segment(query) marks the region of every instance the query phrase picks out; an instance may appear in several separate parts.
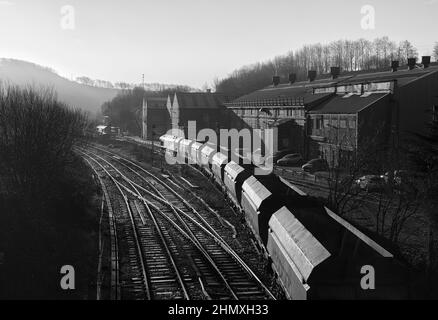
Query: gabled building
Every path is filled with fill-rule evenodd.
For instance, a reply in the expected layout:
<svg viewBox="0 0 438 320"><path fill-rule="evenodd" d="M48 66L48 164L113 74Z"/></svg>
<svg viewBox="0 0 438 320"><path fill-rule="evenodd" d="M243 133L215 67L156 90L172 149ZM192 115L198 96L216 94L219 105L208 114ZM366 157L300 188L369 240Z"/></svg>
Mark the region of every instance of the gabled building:
<svg viewBox="0 0 438 320"><path fill-rule="evenodd" d="M153 98L147 98L143 99L142 126L142 138L145 140L158 140L159 137L167 133L171 126L170 114L167 107L168 97L155 97Z"/></svg>
<svg viewBox="0 0 438 320"><path fill-rule="evenodd" d="M427 134L429 124L437 114L438 108L438 64L430 65L426 56L421 64L417 64L412 60L411 65L403 68L397 68L397 62L393 62L393 68L386 71L354 74L334 85L328 85L324 88L316 88L314 92L331 91L335 94L332 98L309 111L308 116L308 147L309 157L324 157L336 162L340 156L347 160L358 146L366 149L381 144L396 147L414 133Z"/></svg>
<svg viewBox="0 0 438 320"><path fill-rule="evenodd" d="M229 122L228 111L223 105L231 100L228 96L220 93L203 92L189 93L177 93L174 94L173 98L169 96L167 100L167 107L170 113L171 121L171 128L183 130L186 136L188 135L188 121L196 121L196 133L203 129L209 129L216 130L221 127L226 126Z"/></svg>

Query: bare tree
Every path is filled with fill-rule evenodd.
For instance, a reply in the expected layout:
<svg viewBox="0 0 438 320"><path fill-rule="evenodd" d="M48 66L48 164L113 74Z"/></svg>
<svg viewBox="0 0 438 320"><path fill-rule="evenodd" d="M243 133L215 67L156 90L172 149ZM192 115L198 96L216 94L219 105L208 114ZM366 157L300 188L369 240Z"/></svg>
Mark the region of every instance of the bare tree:
<svg viewBox="0 0 438 320"><path fill-rule="evenodd" d="M436 61L438 61L438 42L436 42L434 46L433 53L433 55Z"/></svg>
<svg viewBox="0 0 438 320"><path fill-rule="evenodd" d="M414 57L416 58L418 56L418 52L416 48L412 45L412 43L407 40L400 42L401 53L403 58L405 59L406 63L409 58Z"/></svg>
<svg viewBox="0 0 438 320"><path fill-rule="evenodd" d="M8 191L12 193L20 194L29 200L45 196L55 195L58 191L52 188L64 175L66 167L72 160L72 147L83 138L87 122L86 115L81 111L69 109L64 105L56 100L56 96L52 90L48 89L38 91L30 87L23 89L13 86L2 86L0 92L0 175L7 177L9 182Z"/></svg>
<svg viewBox="0 0 438 320"><path fill-rule="evenodd" d="M389 67L392 60L398 59L402 65L407 63L407 59L418 55L416 48L408 41L403 41L398 45L387 37L383 37L370 41L365 39L361 39L353 41L349 40L340 40L325 44L318 43L311 45L304 45L301 49L278 56L271 60L263 63L257 63L249 66L245 66L235 71L226 78L215 82L215 87L217 91L239 96L263 88L271 83L273 74L277 74L285 80L290 72L296 73L298 80L306 80L308 70L316 70L320 74L330 72L330 66L338 66L347 71L369 70L372 69Z"/></svg>

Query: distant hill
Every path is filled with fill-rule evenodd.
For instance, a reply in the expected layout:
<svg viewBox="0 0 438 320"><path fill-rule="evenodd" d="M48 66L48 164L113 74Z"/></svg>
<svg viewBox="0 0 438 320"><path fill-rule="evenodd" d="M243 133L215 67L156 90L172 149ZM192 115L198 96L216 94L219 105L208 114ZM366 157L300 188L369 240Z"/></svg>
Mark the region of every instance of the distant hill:
<svg viewBox="0 0 438 320"><path fill-rule="evenodd" d="M49 87L53 88L57 93L59 100L64 102L73 107L77 107L90 112L94 114L101 106L104 102L112 100L120 90L116 89L96 87L90 86L66 79L57 74L54 70L37 65L36 64L20 60L0 58L0 80L5 81L22 86L23 85L30 85Z"/></svg>

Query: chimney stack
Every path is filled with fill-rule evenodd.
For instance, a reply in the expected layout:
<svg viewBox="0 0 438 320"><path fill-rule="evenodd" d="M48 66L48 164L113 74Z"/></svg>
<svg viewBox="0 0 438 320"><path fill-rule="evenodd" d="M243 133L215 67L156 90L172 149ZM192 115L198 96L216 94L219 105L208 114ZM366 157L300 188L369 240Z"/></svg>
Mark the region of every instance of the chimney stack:
<svg viewBox="0 0 438 320"><path fill-rule="evenodd" d="M399 61L392 61L391 66L393 72L397 72L399 67Z"/></svg>
<svg viewBox="0 0 438 320"><path fill-rule="evenodd" d="M431 56L423 56L422 59L422 64L424 68L428 68L430 66L431 60Z"/></svg>
<svg viewBox="0 0 438 320"><path fill-rule="evenodd" d="M296 79L297 77L295 73L290 73L289 76L289 83L292 84L296 82Z"/></svg>
<svg viewBox="0 0 438 320"><path fill-rule="evenodd" d="M340 67L331 67L331 71L332 79L337 79L340 74Z"/></svg>
<svg viewBox="0 0 438 320"><path fill-rule="evenodd" d="M409 70L413 70L415 68L417 59L415 58L408 58L408 64Z"/></svg>
<svg viewBox="0 0 438 320"><path fill-rule="evenodd" d="M273 84L274 86L278 86L280 83L280 76L273 76Z"/></svg>
<svg viewBox="0 0 438 320"><path fill-rule="evenodd" d="M312 70L308 71L308 78L310 82L312 82L316 79L317 73L315 70Z"/></svg>

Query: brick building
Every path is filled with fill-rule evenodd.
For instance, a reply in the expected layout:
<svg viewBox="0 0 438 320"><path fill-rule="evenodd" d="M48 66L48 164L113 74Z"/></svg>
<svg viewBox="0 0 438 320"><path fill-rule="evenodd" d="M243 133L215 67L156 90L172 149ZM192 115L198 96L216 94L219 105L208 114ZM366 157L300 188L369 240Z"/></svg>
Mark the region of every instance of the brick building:
<svg viewBox="0 0 438 320"><path fill-rule="evenodd" d="M285 149L293 148L304 154L306 134L306 117L309 110L330 97L331 93L314 93L312 85L316 85L317 81L311 85L306 82L294 84L294 75L290 75L290 84L279 84L279 77L274 77L274 84L268 87L241 97L225 105L242 119L245 124L251 128L256 129L265 129L274 127L278 127L278 149Z"/></svg>
<svg viewBox="0 0 438 320"><path fill-rule="evenodd" d="M397 62L393 63L392 68L373 72L354 72L346 74L339 74L339 68L332 68L332 74L317 78L315 72L309 72L309 81L296 82L293 73L289 78L289 83L281 84L279 77L274 77L271 86L239 98L225 105L251 127L262 129L270 127L278 127L279 149L294 149L308 159L322 157L336 161L337 157L334 153L347 157L359 147L372 141L397 143L412 132L427 133L427 125L434 117L438 117L438 64L430 64L430 58L424 56L422 63L418 64L412 59L409 66L399 68Z"/></svg>

